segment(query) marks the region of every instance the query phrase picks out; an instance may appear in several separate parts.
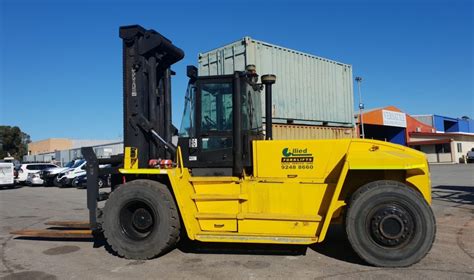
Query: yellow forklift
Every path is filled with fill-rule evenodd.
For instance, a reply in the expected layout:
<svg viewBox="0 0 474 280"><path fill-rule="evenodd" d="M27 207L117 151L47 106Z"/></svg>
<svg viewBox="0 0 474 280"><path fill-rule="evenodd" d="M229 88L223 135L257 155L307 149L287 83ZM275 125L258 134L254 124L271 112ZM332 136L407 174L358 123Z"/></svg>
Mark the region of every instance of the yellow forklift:
<svg viewBox="0 0 474 280"><path fill-rule="evenodd" d="M52 221L49 225L72 227L78 229L59 232L52 230L27 230L14 232L19 235L49 237L86 237L96 233L102 233L113 250L120 256L132 259L148 259L160 256L174 247L183 233L191 240L210 242L291 244L310 244L323 242L331 224L343 223L353 249L366 262L375 266L396 267L408 266L421 260L430 249L435 238L436 224L431 208L431 188L428 164L424 154L406 147L385 142L359 139L327 140L273 140L271 110L272 86L278 79L270 74L259 77L255 66L249 65L245 71L237 71L232 75L200 77L195 66L187 66L189 82L185 98L185 107L180 130L174 128L171 121L171 65L182 59L185 53L158 32L136 25L120 27L120 33L123 43L124 154L121 158L97 159L92 148L82 148L83 155L87 160L87 199L90 216L88 222ZM97 178L99 172L111 175L112 189L111 193L99 193ZM265 130L262 124L261 99L264 91L265 106ZM99 170L98 164L112 163L113 167ZM105 201L105 206L99 207L99 201ZM177 146L171 140L177 136Z"/></svg>

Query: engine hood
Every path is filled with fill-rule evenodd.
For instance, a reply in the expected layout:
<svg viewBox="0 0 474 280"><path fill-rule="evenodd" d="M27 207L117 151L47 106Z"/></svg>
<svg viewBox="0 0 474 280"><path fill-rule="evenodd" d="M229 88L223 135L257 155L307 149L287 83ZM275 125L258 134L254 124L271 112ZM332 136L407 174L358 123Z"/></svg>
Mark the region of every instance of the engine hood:
<svg viewBox="0 0 474 280"><path fill-rule="evenodd" d="M427 168L427 162L426 155L419 151L400 145L376 140L356 139L351 141L349 148L347 160L349 163L350 169L397 169L401 170L416 169L422 169Z"/></svg>

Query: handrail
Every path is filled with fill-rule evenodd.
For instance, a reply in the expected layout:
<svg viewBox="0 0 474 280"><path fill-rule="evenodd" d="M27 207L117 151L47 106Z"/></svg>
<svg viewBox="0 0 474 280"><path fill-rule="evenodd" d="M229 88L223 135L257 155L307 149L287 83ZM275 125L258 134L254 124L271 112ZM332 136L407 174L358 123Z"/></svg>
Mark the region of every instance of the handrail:
<svg viewBox="0 0 474 280"><path fill-rule="evenodd" d="M177 162L177 166L180 170L180 173L178 174L179 178L182 178L184 173L184 166L182 156L181 148L178 145L176 154Z"/></svg>

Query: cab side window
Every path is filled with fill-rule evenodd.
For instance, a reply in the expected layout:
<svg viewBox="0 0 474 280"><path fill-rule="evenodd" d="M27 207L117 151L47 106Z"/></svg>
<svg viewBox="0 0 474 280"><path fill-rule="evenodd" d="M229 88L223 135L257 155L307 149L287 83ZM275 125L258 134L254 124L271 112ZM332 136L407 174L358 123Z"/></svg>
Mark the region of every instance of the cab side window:
<svg viewBox="0 0 474 280"><path fill-rule="evenodd" d="M230 131L232 128L232 84L228 83L211 83L207 84L203 84L201 92L201 132L205 133L207 132Z"/></svg>
<svg viewBox="0 0 474 280"><path fill-rule="evenodd" d="M232 113L232 94L233 92L232 83L207 83L202 85L201 90L201 133L203 137L202 140L202 149L205 151L224 149L232 147L232 138L230 134L232 130L233 122Z"/></svg>

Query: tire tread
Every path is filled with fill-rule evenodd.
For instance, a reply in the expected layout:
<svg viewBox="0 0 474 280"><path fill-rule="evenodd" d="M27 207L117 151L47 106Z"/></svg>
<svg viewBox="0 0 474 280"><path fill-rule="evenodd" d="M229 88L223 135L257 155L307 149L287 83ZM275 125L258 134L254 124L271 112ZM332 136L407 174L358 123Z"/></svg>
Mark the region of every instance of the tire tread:
<svg viewBox="0 0 474 280"><path fill-rule="evenodd" d="M377 181L371 182L361 187L354 192L351 197L349 201L346 213L347 217L348 216L354 204L358 199L374 189L384 187L394 187L403 189L409 192L420 200L424 201L424 197L419 192L408 186L398 181L386 180L379 180ZM359 257L367 262L372 265L376 266L389 267L393 265L387 263L383 264L369 261L365 255L360 251L355 248L353 249ZM415 262L405 265L400 265L397 267L404 267L412 265L417 263L426 256L431 249L434 242L434 237L428 248L423 256L419 257ZM434 236L436 236L436 221L431 211L431 215L432 222L434 226ZM353 247L356 242L353 239L353 235L347 234L349 241ZM346 232L350 231L349 230L347 223L346 224Z"/></svg>
<svg viewBox="0 0 474 280"><path fill-rule="evenodd" d="M180 235L180 221L178 211L172 195L167 186L159 182L150 180L138 179L139 180L130 181L129 183L137 184L145 186L155 192L163 203L169 210L170 215L168 220L170 227L168 236L164 237L166 240L163 247L156 252L149 252L148 254L140 256L129 254L115 244L114 236L107 230L106 226L103 226L103 232L107 242L115 253L122 257L129 259L137 259L142 260L151 259L169 252L176 244L178 240L178 236ZM133 186L127 186L128 182L119 186L116 190L111 193L107 202L116 200L120 194L119 190L122 188L133 188ZM106 215L108 208L106 203L104 210L104 215Z"/></svg>

